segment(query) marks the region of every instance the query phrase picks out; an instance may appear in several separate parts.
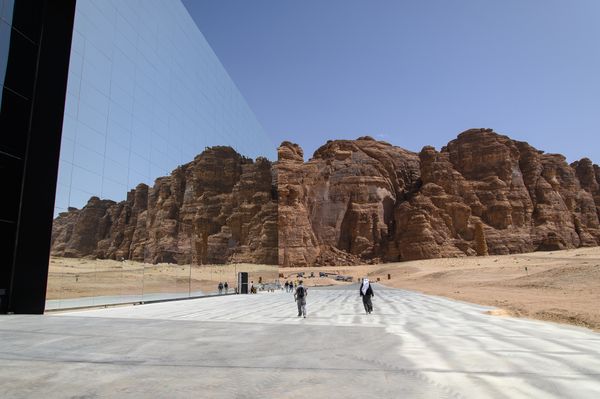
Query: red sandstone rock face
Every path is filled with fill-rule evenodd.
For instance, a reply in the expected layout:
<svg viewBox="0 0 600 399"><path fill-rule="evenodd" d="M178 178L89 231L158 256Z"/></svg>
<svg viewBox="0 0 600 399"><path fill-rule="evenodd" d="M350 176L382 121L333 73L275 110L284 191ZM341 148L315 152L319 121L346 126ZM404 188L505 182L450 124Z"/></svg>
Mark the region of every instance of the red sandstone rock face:
<svg viewBox="0 0 600 399"><path fill-rule="evenodd" d="M576 175L580 182L582 188L587 192L591 194L596 206L599 217L600 217L600 166L592 164L592 161L587 158L584 158L579 161L574 162L571 166L575 171Z"/></svg>
<svg viewBox="0 0 600 399"><path fill-rule="evenodd" d="M277 167L279 198L279 260L281 265L303 265L340 263L345 264L361 263L378 258L385 250L385 243L395 230L394 204L404 201L417 187L419 180L419 160L416 154L364 136L356 141L345 140L329 142L315 153L313 158L304 164L301 150L297 145L285 142L278 148L279 160ZM340 257L339 250L346 254Z"/></svg>
<svg viewBox="0 0 600 399"><path fill-rule="evenodd" d="M89 256L155 262L190 263L216 263L239 262L278 264L285 266L314 265L346 265L444 257L504 254L600 245L600 168L586 158L568 165L562 155L544 153L523 142L515 141L486 129L472 129L464 132L439 151L427 146L417 154L368 137L351 140L329 141L305 163L302 148L286 141L278 149L278 161L274 166L266 159L248 160L228 147L213 147L165 177L158 178L152 188L142 184L130 192L125 201L118 203L93 197L82 210L70 209L54 221L52 248L54 254L75 257Z"/></svg>
<svg viewBox="0 0 600 399"><path fill-rule="evenodd" d="M297 145L285 141L279 148L278 176L279 204L279 265L348 264L458 256L517 253L595 245L600 244L600 169L585 159L569 166L562 155L545 154L529 145L495 133L489 129L472 129L462 133L439 152L432 147L426 147L418 154L366 137L353 141L333 141L320 148L308 162L303 162L302 151Z"/></svg>
<svg viewBox="0 0 600 399"><path fill-rule="evenodd" d="M194 263L198 264L240 262L277 264L277 205L271 164L268 160L260 158L255 162L240 155L229 147L212 147L205 151L191 162L174 170L170 176L158 178L151 189L142 183L129 193L126 200L118 203L92 197L82 210L72 209L59 215L53 226L52 253L59 256L78 257L89 256L112 259L129 259L148 262Z"/></svg>

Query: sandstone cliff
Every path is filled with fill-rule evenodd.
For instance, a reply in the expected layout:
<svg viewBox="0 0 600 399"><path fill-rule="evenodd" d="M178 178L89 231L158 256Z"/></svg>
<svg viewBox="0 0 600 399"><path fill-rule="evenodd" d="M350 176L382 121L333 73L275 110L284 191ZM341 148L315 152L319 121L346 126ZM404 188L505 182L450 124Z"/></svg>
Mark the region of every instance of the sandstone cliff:
<svg viewBox="0 0 600 399"><path fill-rule="evenodd" d="M57 256L76 257L88 256L111 259L127 259L149 262L191 263L198 264L239 262L277 264L277 210L276 191L271 161L261 158L253 161L240 155L231 148L218 146L209 148L189 163L179 167L166 177L157 178L152 188L142 183L129 192L126 200L118 203L93 197L82 210L71 208L57 217L53 224L52 253Z"/></svg>
<svg viewBox="0 0 600 399"><path fill-rule="evenodd" d="M417 154L365 136L354 141L346 140L331 141L316 151L312 159L304 163L302 148L287 141L279 146L277 169L279 198L279 262L281 266L324 264L349 264L456 256L516 253L600 245L600 169L586 158L569 166L563 156L539 151L529 145L495 133L490 129L472 129L462 133L439 152L432 147L425 147Z"/></svg>
<svg viewBox="0 0 600 399"><path fill-rule="evenodd" d="M288 265L346 265L432 258L517 253L600 245L600 168L586 158L568 165L562 155L544 153L523 142L516 141L487 129L471 129L462 133L439 151L429 145L416 153L367 137L351 140L328 141L306 163L301 147L284 141L278 149L279 158L276 164L260 158L255 162L240 155L229 147L212 147L165 177L158 178L152 188L141 184L129 193L126 200L118 203L93 197L82 210L71 208L56 219L53 226L52 253L59 256L128 259L149 262L194 263L198 264L240 262Z"/></svg>

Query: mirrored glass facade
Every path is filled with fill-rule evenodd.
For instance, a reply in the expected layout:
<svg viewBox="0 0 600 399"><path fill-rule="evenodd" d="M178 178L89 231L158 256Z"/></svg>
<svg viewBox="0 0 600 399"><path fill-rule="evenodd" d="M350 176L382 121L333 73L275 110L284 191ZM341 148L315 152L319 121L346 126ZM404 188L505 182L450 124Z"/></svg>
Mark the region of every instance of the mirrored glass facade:
<svg viewBox="0 0 600 399"><path fill-rule="evenodd" d="M14 0L0 0L0 88L3 89L7 66L10 43L13 8L14 8ZM3 90L0 90L0 105L2 100L2 94Z"/></svg>
<svg viewBox="0 0 600 399"><path fill-rule="evenodd" d="M251 279L272 282L277 278L276 266L261 266L276 262L276 205L270 159L275 159L275 148L180 0L77 0L65 106L47 299L47 309L196 296L216 292L219 282L228 282L230 292L234 291L237 271L249 271Z"/></svg>
<svg viewBox="0 0 600 399"><path fill-rule="evenodd" d="M77 4L70 64L62 143L59 184L56 202L56 211L65 211L69 206L82 207L92 195L117 200L125 199L126 192L140 183L152 184L156 177L167 175L179 165L190 161L206 147L221 145L231 146L241 154L253 158L260 156L274 159L274 148L252 112L181 2L157 0L79 0Z"/></svg>

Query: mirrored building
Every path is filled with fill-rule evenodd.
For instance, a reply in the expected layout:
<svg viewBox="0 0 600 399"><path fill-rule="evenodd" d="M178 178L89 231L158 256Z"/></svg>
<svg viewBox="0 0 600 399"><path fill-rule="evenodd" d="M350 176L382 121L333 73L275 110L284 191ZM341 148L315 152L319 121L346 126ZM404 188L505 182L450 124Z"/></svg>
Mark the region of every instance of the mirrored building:
<svg viewBox="0 0 600 399"><path fill-rule="evenodd" d="M253 159L261 155L274 160L274 148L261 126L182 3L178 1L150 0L78 0L76 8L62 138L56 205L57 213L71 207L82 207L92 195L117 201L124 199L128 190L141 183L151 185L157 177L169 175L177 166L191 161L207 147L219 145L233 147L237 152Z"/></svg>
<svg viewBox="0 0 600 399"><path fill-rule="evenodd" d="M45 289L46 309L66 308L170 299L213 294L227 281L229 293L236 291L237 272L247 272L256 285L276 282L277 275L277 200L271 160L275 158L275 147L180 0L79 0L72 6L70 41L65 40L68 67L62 70L66 77L63 81L64 111L56 121L62 126L54 136L60 148L50 164L50 185L57 190L51 216L51 238L45 234L46 264L35 263ZM21 270L21 261L14 258L12 270ZM24 0L15 0L15 5L32 3Z"/></svg>

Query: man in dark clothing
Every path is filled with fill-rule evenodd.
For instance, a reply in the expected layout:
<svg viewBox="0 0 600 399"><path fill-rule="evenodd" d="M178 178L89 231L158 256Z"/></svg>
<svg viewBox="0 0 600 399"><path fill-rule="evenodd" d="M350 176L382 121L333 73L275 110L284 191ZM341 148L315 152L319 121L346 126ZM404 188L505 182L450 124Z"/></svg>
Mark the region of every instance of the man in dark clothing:
<svg viewBox="0 0 600 399"><path fill-rule="evenodd" d="M303 286L302 281L300 281L294 292L294 297L297 304L298 310L298 317L302 316L302 314L305 319L306 317L306 303L307 289Z"/></svg>
<svg viewBox="0 0 600 399"><path fill-rule="evenodd" d="M368 279L364 278L361 284L360 289L360 296L362 297L363 303L366 313L366 314L370 314L373 310L372 300L371 299L374 295L372 287Z"/></svg>

